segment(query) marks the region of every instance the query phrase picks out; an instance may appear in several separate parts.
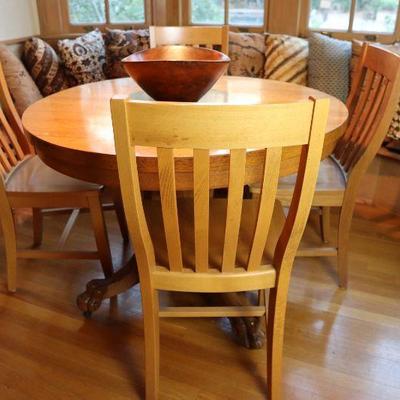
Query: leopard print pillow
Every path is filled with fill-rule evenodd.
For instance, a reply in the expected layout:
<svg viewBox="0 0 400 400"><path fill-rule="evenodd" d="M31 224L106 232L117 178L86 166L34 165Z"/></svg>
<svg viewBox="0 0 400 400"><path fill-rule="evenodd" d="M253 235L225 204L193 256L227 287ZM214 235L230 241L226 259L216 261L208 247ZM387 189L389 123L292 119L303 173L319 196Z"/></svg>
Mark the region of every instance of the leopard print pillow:
<svg viewBox="0 0 400 400"><path fill-rule="evenodd" d="M78 84L82 84L100 81L106 79L104 72L106 58L105 55L105 44L101 33L99 30L95 30L75 39L66 39L58 41L58 48L59 54L64 64L66 72L70 75L74 77Z"/></svg>
<svg viewBox="0 0 400 400"><path fill-rule="evenodd" d="M240 76L261 78L264 74L265 54L265 38L264 34L254 33L243 33L229 32L229 55L231 59L228 74L236 76Z"/></svg>
<svg viewBox="0 0 400 400"><path fill-rule="evenodd" d="M136 52L149 48L149 31L146 29L130 30L108 29L105 37L106 51L106 76L109 78L119 78L128 76L121 62L122 59Z"/></svg>

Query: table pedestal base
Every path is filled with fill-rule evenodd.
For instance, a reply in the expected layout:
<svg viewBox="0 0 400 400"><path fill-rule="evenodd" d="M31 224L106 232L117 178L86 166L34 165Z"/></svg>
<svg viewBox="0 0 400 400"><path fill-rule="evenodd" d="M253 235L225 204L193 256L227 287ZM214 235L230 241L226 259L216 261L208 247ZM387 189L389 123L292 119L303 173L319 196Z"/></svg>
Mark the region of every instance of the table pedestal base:
<svg viewBox="0 0 400 400"><path fill-rule="evenodd" d="M99 309L103 301L124 292L138 283L139 279L135 257L133 255L128 262L110 278L92 280L87 284L86 291L79 295L77 299L78 308L82 311L85 317L90 317L92 313ZM263 322L263 318L249 317L238 317L229 319L233 331L239 343L245 347L251 349L257 349L263 347L265 340L265 334L262 328ZM205 297L205 302L210 305L220 304L231 305L251 305L250 300L242 293L229 293L225 294L200 294Z"/></svg>

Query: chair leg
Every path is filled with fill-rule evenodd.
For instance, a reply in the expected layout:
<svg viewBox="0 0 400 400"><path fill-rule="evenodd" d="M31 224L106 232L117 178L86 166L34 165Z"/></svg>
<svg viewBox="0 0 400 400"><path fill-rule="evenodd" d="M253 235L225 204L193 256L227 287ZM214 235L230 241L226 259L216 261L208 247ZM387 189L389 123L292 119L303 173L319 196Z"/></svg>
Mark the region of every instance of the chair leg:
<svg viewBox="0 0 400 400"><path fill-rule="evenodd" d="M268 312L266 315L267 325L267 396L267 400L281 400L282 373L283 351L284 327L287 298L287 289L285 294L283 289L272 288L269 293Z"/></svg>
<svg viewBox="0 0 400 400"><path fill-rule="evenodd" d="M2 217L0 221L3 233L5 248L6 257L7 277L7 287L9 292L16 292L17 266L17 249L16 234L13 214L11 209L7 209L9 210L4 211Z"/></svg>
<svg viewBox="0 0 400 400"><path fill-rule="evenodd" d="M159 376L160 358L159 354L160 350L159 325L159 305L158 292L141 283L142 304L143 308L144 322L145 357L145 400L157 400L159 392Z"/></svg>
<svg viewBox="0 0 400 400"><path fill-rule="evenodd" d="M347 288L348 282L348 245L354 205L347 207L343 205L340 212L338 232L338 254L337 263L339 286L344 289Z"/></svg>
<svg viewBox="0 0 400 400"><path fill-rule="evenodd" d="M129 232L128 227L126 221L123 205L121 195L119 192L114 192L113 197L114 204L115 210L119 225L121 233L124 243L128 243L130 239L129 238Z"/></svg>
<svg viewBox="0 0 400 400"><path fill-rule="evenodd" d="M33 213L32 215L33 231L33 247L38 247L42 244L43 232L43 215L41 209L35 208L32 209Z"/></svg>
<svg viewBox="0 0 400 400"><path fill-rule="evenodd" d="M322 239L324 243L329 243L330 239L330 225L331 227L330 218L330 207L321 207L320 223Z"/></svg>
<svg viewBox="0 0 400 400"><path fill-rule="evenodd" d="M112 276L113 272L112 260L109 242L101 204L99 196L97 194L88 196L88 201L95 238L98 252L105 277L109 277Z"/></svg>

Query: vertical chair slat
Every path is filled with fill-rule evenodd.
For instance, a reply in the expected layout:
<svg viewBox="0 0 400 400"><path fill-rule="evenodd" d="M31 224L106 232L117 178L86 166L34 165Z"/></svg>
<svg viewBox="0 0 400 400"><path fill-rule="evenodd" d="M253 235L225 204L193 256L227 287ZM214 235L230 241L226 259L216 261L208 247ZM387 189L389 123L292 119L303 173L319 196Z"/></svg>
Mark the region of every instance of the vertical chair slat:
<svg viewBox="0 0 400 400"><path fill-rule="evenodd" d="M24 158L25 155L20 145L20 144L4 114L0 112L0 121L5 131L7 137L9 141L9 144L11 144L14 151L12 151L13 162L16 163Z"/></svg>
<svg viewBox="0 0 400 400"><path fill-rule="evenodd" d="M348 168L345 166L349 165L349 161L352 157L353 152L355 151L355 147L358 142L361 135L365 127L371 112L373 105L374 105L376 96L382 80L382 76L376 73L375 74L369 91L367 94L365 102L356 126L353 131L350 139L347 146L342 155L341 160L343 167L344 165L347 172Z"/></svg>
<svg viewBox="0 0 400 400"><path fill-rule="evenodd" d="M348 156L345 164L344 165L344 169L347 171L354 166L362 152L367 148L376 126L380 121L380 116L385 108L385 106L382 106L385 100L385 96L386 90L388 86L388 80L384 76L381 80L380 84L376 91L374 96L373 103L369 110L367 119L357 139L353 145L352 153ZM386 97L386 102L388 100Z"/></svg>
<svg viewBox="0 0 400 400"><path fill-rule="evenodd" d="M350 121L345 133L340 140L335 150L335 155L337 159L341 159L344 152L350 140L357 125L369 93L375 75L373 71L367 70L365 73L365 77L363 82L361 83L362 87L360 96L359 97Z"/></svg>
<svg viewBox="0 0 400 400"><path fill-rule="evenodd" d="M2 127L0 125L0 162L6 172L9 172L12 168L15 163L12 163L11 158L10 160L9 154L11 151L6 137Z"/></svg>
<svg viewBox="0 0 400 400"><path fill-rule="evenodd" d="M204 272L208 271L209 261L208 253L209 255L209 150L199 149L194 149L194 219L195 241L195 258L196 272Z"/></svg>
<svg viewBox="0 0 400 400"><path fill-rule="evenodd" d="M5 168L3 166L1 162L0 164L0 179L4 179L6 176L7 172Z"/></svg>
<svg viewBox="0 0 400 400"><path fill-rule="evenodd" d="M280 167L282 152L282 148L271 148L266 151L263 179L261 190L260 202L257 221L247 267L248 271L253 270L260 266L269 231L271 221L273 213L279 177Z"/></svg>
<svg viewBox="0 0 400 400"><path fill-rule="evenodd" d="M157 148L158 160L158 166L160 186L160 193L164 226L168 253L169 267L171 271L183 271L183 267L181 245L180 235L178 214L176 192L175 174L173 149L163 148Z"/></svg>
<svg viewBox="0 0 400 400"><path fill-rule="evenodd" d="M222 266L222 272L226 272L233 271L235 267L237 249L243 201L243 191L245 178L246 156L246 149L233 149L230 153L230 163L229 176L228 197L226 223L225 231Z"/></svg>

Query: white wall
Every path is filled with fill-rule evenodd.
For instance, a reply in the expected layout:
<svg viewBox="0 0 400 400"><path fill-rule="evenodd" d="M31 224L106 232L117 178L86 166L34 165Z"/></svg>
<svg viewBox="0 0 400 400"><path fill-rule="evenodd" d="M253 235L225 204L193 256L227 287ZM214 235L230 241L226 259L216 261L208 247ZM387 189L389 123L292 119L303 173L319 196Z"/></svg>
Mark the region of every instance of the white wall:
<svg viewBox="0 0 400 400"><path fill-rule="evenodd" d="M0 41L4 40L20 38L39 34L40 32L37 7L36 0L0 0Z"/></svg>

